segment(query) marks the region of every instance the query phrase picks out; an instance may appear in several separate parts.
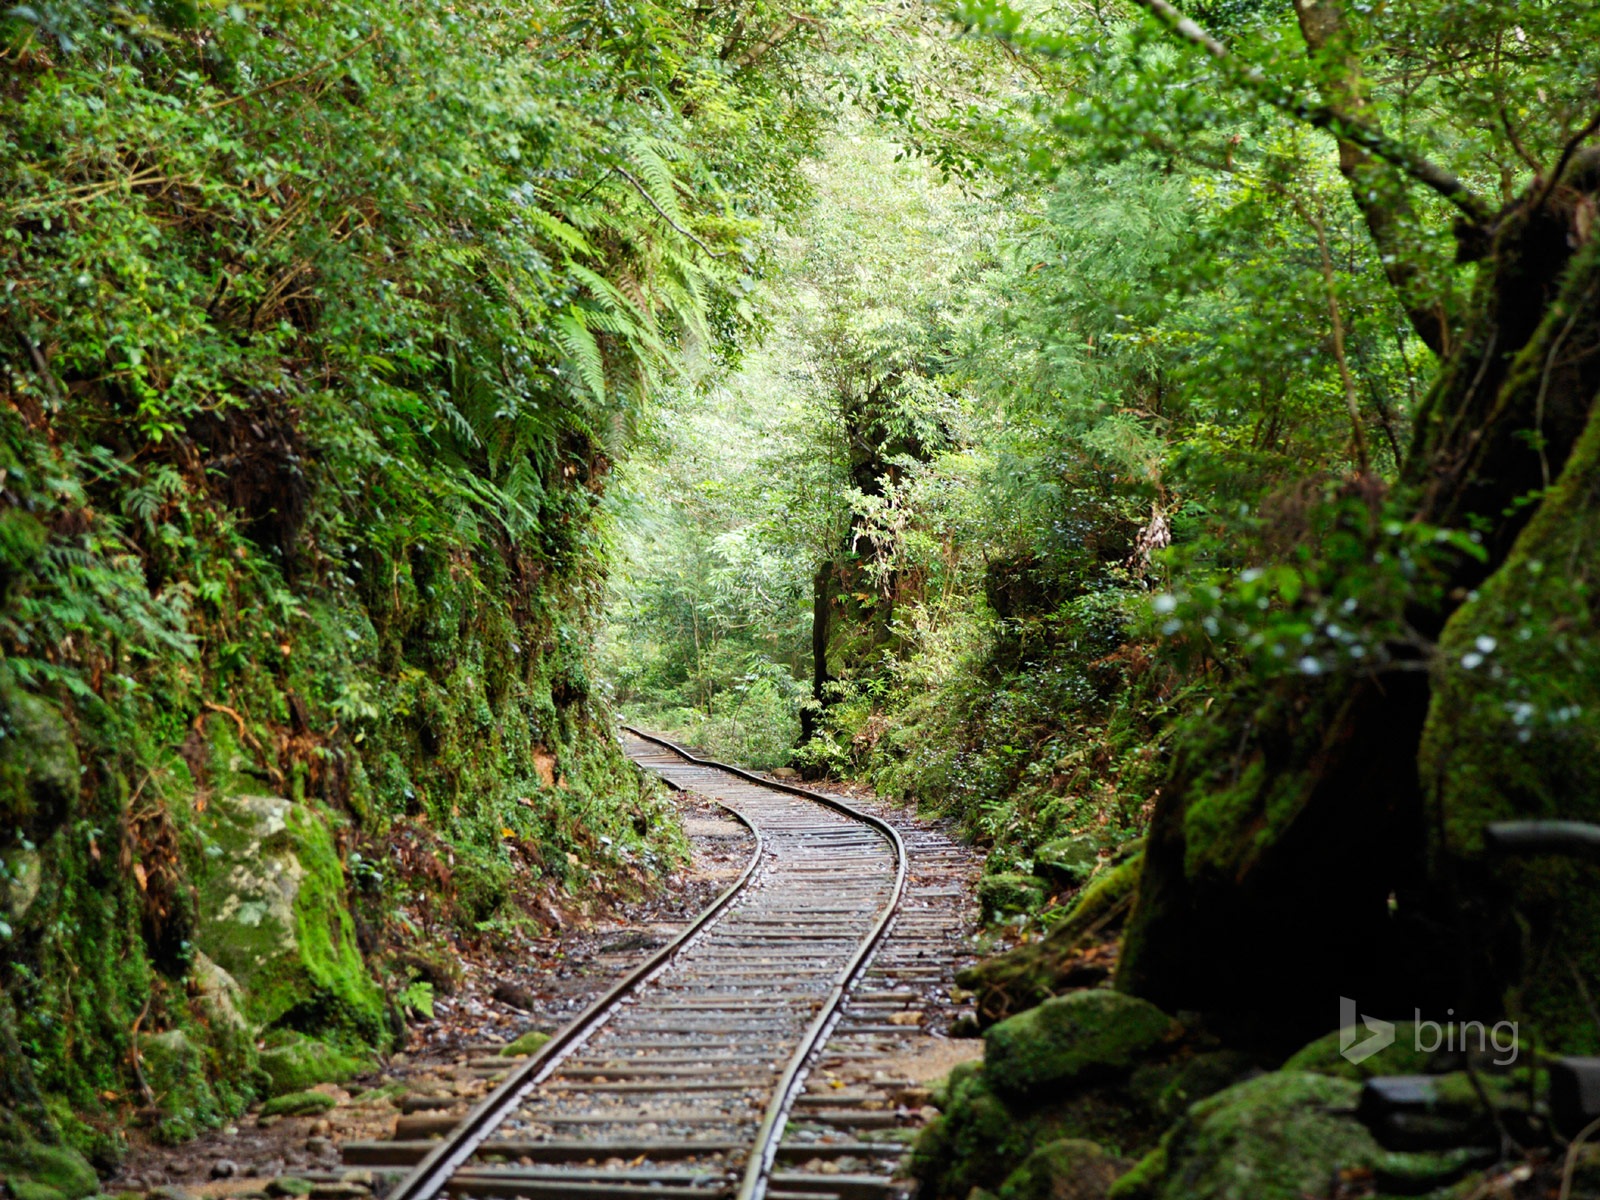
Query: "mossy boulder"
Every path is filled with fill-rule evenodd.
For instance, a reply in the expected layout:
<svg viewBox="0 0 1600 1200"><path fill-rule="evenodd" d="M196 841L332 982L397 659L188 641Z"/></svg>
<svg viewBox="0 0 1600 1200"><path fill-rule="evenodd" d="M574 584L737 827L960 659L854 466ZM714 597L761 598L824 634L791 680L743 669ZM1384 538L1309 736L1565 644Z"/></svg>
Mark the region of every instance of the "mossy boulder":
<svg viewBox="0 0 1600 1200"><path fill-rule="evenodd" d="M336 1100L326 1093L314 1091L300 1091L276 1096L266 1102L260 1110L260 1116L296 1116L319 1115L335 1107Z"/></svg>
<svg viewBox="0 0 1600 1200"><path fill-rule="evenodd" d="M1404 1075L1425 1073L1428 1069L1431 1054L1418 1048L1417 1028L1414 1022L1395 1023L1395 1039L1392 1044L1358 1063L1349 1062L1340 1050L1340 1031L1334 1031L1308 1044L1284 1062L1282 1070L1309 1072L1357 1081L1383 1075ZM1366 1030L1359 1030L1360 1037L1367 1037Z"/></svg>
<svg viewBox="0 0 1600 1200"><path fill-rule="evenodd" d="M1041 907L1048 893L1048 884L1036 876L1015 872L1003 872L983 877L979 882L977 892L983 919L988 922L1000 921L1006 917L1030 913Z"/></svg>
<svg viewBox="0 0 1600 1200"><path fill-rule="evenodd" d="M346 904L343 870L328 824L314 807L273 796L216 796L202 818L209 868L200 880L200 946L211 960L237 980L245 992L247 1016L259 1026L282 1025L376 1045L385 1030L383 994L367 972L355 939L353 922Z"/></svg>
<svg viewBox="0 0 1600 1200"><path fill-rule="evenodd" d="M935 1095L942 1115L923 1129L914 1146L910 1168L922 1185L919 1194L930 1200L967 1200L974 1188L998 1190L1040 1146L1066 1139L1092 1142L1135 1152L1153 1145L1161 1127L1120 1080L1031 1100L994 1091L983 1065L965 1062L953 1070L946 1084Z"/></svg>
<svg viewBox="0 0 1600 1200"><path fill-rule="evenodd" d="M1361 1085L1349 1080L1305 1072L1283 1071L1245 1081L1195 1105L1164 1135L1161 1144L1110 1189L1111 1200L1303 1200L1330 1195L1340 1172L1372 1173L1409 1191L1423 1192L1458 1178L1472 1160L1470 1151L1430 1154L1398 1154L1385 1151L1354 1115Z"/></svg>
<svg viewBox="0 0 1600 1200"><path fill-rule="evenodd" d="M305 1091L320 1083L341 1082L368 1069L371 1063L316 1039L293 1033L276 1033L259 1055L260 1068L269 1081L269 1092L273 1097Z"/></svg>
<svg viewBox="0 0 1600 1200"><path fill-rule="evenodd" d="M7 1140L0 1140L0 1182L15 1196L22 1185L48 1188L68 1200L75 1200L99 1192L99 1182L95 1171L81 1154L65 1145L45 1145L13 1126L6 1128Z"/></svg>
<svg viewBox="0 0 1600 1200"><path fill-rule="evenodd" d="M982 1066L967 1062L954 1069L942 1093L943 1116L924 1128L913 1147L910 1170L922 1183L922 1193L934 1200L964 1200L975 1187L997 1188L1038 1143L1072 1134L1047 1113L1014 1112L1004 1100L989 1089Z"/></svg>
<svg viewBox="0 0 1600 1200"><path fill-rule="evenodd" d="M991 1027L985 1034L985 1070L991 1087L1002 1094L1022 1097L1100 1080L1129 1070L1140 1057L1158 1049L1181 1032L1175 1021L1146 1001L1107 989L1093 989L1054 998Z"/></svg>
<svg viewBox="0 0 1600 1200"><path fill-rule="evenodd" d="M1142 860L1137 852L1091 881L1043 939L1022 944L1003 954L982 961L957 973L958 983L976 992L979 1022L987 1024L1019 1012L1088 979L1078 980L1083 973L1081 958L1084 945L1107 930L1131 907L1138 883Z"/></svg>
<svg viewBox="0 0 1600 1200"><path fill-rule="evenodd" d="M502 1056L513 1057L526 1056L534 1054L550 1041L552 1034L541 1030L533 1029L527 1031L502 1048L500 1052Z"/></svg>
<svg viewBox="0 0 1600 1200"><path fill-rule="evenodd" d="M1099 846L1096 839L1081 834L1052 840L1037 847L1034 852L1034 873L1056 886L1078 886L1087 881L1099 866Z"/></svg>
<svg viewBox="0 0 1600 1200"><path fill-rule="evenodd" d="M1069 1138L1046 1143L1038 1147L1004 1180L997 1193L998 1200L1103 1200L1118 1177L1129 1169L1130 1164L1109 1153L1097 1143L1084 1139Z"/></svg>
<svg viewBox="0 0 1600 1200"><path fill-rule="evenodd" d="M1216 1049L1171 1059L1141 1064L1131 1075L1128 1085L1130 1093L1163 1125L1182 1115L1189 1106L1254 1074L1260 1073L1262 1064L1252 1055L1237 1050Z"/></svg>
<svg viewBox="0 0 1600 1200"><path fill-rule="evenodd" d="M1476 972L1500 988L1498 999L1512 1016L1539 1029L1543 1043L1571 1052L1600 1053L1600 1036L1584 993L1600 987L1600 894L1594 865L1549 855L1506 860L1485 853L1484 828L1491 821L1517 819L1600 821L1600 644L1600 421L1591 420L1556 483L1516 542L1504 565L1453 615L1441 635L1432 678L1433 692L1418 762L1429 809L1430 871L1460 927L1473 929L1472 946L1484 956Z"/></svg>

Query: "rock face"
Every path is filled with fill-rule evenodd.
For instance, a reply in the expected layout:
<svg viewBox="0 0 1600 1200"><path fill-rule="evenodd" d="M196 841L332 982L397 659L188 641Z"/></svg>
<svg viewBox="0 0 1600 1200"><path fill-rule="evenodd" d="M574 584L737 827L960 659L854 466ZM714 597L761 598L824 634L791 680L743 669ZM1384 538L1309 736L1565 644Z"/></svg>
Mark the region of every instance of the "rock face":
<svg viewBox="0 0 1600 1200"><path fill-rule="evenodd" d="M369 1044L381 1039L384 998L364 967L346 904L342 868L328 826L312 807L273 796L218 797L206 813L207 860L220 864L201 881L199 942L206 954L244 988L246 1016L260 1026L283 1025L314 1032L344 1034Z"/></svg>
<svg viewBox="0 0 1600 1200"><path fill-rule="evenodd" d="M1178 1031L1174 1022L1151 1003L1103 988L1054 998L991 1027L985 1035L985 1073L993 1090L1007 1096L1026 1097L1104 1079L1129 1070L1139 1057L1156 1048Z"/></svg>

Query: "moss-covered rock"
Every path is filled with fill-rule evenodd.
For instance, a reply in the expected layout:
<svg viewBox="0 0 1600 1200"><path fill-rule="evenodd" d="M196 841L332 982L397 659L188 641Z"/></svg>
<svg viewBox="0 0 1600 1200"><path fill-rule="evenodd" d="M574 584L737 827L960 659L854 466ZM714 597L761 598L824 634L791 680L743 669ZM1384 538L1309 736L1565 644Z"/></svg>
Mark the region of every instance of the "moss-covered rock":
<svg viewBox="0 0 1600 1200"><path fill-rule="evenodd" d="M1128 1085L1130 1093L1163 1125L1182 1115L1189 1106L1260 1071L1261 1063L1252 1055L1231 1049L1217 1049L1166 1060L1141 1064L1131 1075Z"/></svg>
<svg viewBox="0 0 1600 1200"><path fill-rule="evenodd" d="M1086 942L1109 929L1131 907L1139 879L1142 857L1137 853L1095 878L1080 892L1074 903L1043 939L1025 944L964 969L957 977L961 985L976 992L979 1023L988 1024L1029 1008L1075 984L1091 982L1082 975L1081 953Z"/></svg>
<svg viewBox="0 0 1600 1200"><path fill-rule="evenodd" d="M341 1082L369 1068L370 1064L316 1039L288 1032L274 1034L259 1056L260 1068L269 1081L269 1092L274 1097L307 1090L320 1083Z"/></svg>
<svg viewBox="0 0 1600 1200"><path fill-rule="evenodd" d="M936 1200L963 1200L974 1187L998 1187L1039 1141L1070 1135L1047 1115L1015 1112L988 1087L982 1067L967 1062L954 1069L943 1091L943 1115L923 1130L913 1148L910 1170L921 1181L925 1194Z"/></svg>
<svg viewBox="0 0 1600 1200"><path fill-rule="evenodd" d="M966 1200L972 1188L998 1189L1039 1146L1069 1138L1136 1152L1152 1145L1161 1127L1137 1098L1118 1081L1031 1100L995 1092L986 1077L986 1068L976 1063L963 1063L951 1072L948 1082L935 1094L942 1115L924 1129L915 1143L910 1170L921 1182L921 1195L937 1200Z"/></svg>
<svg viewBox="0 0 1600 1200"><path fill-rule="evenodd" d="M244 987L249 1017L261 1025L286 1025L311 1032L327 1032L370 1044L379 1043L385 1029L383 993L369 975L355 940L353 923L346 904L343 869L328 825L312 806L276 797L219 795L209 806L203 827L213 868L202 877L199 940L205 953Z"/></svg>
<svg viewBox="0 0 1600 1200"><path fill-rule="evenodd" d="M73 1149L62 1145L45 1145L13 1127L7 1130L8 1140L0 1140L0 1181L15 1194L19 1185L28 1184L50 1188L68 1200L75 1200L96 1193L99 1189L98 1177L86 1159Z"/></svg>
<svg viewBox="0 0 1600 1200"><path fill-rule="evenodd" d="M1110 1189L1113 1200L1303 1200L1330 1195L1341 1171L1367 1172L1420 1193L1459 1177L1473 1159L1471 1150L1438 1154L1398 1154L1385 1151L1354 1115L1361 1086L1353 1081L1305 1072L1275 1072L1234 1086L1196 1105L1162 1137L1161 1144Z"/></svg>
<svg viewBox="0 0 1600 1200"><path fill-rule="evenodd" d="M525 1032L501 1049L501 1055L509 1057L529 1056L535 1053L548 1043L552 1035L542 1030L532 1029Z"/></svg>
<svg viewBox="0 0 1600 1200"><path fill-rule="evenodd" d="M1334 1031L1308 1044L1284 1062L1282 1069L1286 1071L1310 1072L1356 1081L1360 1081L1377 1076L1419 1074L1427 1071L1431 1054L1418 1049L1417 1026L1412 1022L1395 1023L1395 1038L1393 1043L1358 1063L1349 1062L1340 1050L1340 1031Z"/></svg>
<svg viewBox="0 0 1600 1200"><path fill-rule="evenodd" d="M1096 839L1085 835L1076 835L1047 841L1034 850L1034 873L1056 886L1078 886L1087 881L1099 865L1099 845Z"/></svg>
<svg viewBox="0 0 1600 1200"><path fill-rule="evenodd" d="M159 1140L174 1143L188 1139L203 1129L218 1126L224 1115L209 1084L206 1059L200 1047L182 1030L170 1030L162 1033L143 1035L138 1039L138 1054L144 1079L154 1097L159 1113L154 1132Z"/></svg>
<svg viewBox="0 0 1600 1200"><path fill-rule="evenodd" d="M999 1200L1102 1200L1118 1177L1127 1171L1130 1164L1109 1153L1097 1143L1083 1139L1062 1139L1039 1146L1001 1185L997 1194Z"/></svg>
<svg viewBox="0 0 1600 1200"><path fill-rule="evenodd" d="M1473 949L1488 955L1478 970L1500 987L1510 1014L1540 1029L1544 1043L1575 1052L1600 1052L1600 1039L1585 994L1600 988L1600 895L1593 865L1547 856L1505 861L1485 855L1483 831L1490 821L1514 819L1600 820L1600 645L1600 421L1591 420L1556 483L1519 537L1505 563L1450 619L1440 639L1419 763L1429 809L1430 871L1435 883L1468 917L1459 924L1474 931Z"/></svg>
<svg viewBox="0 0 1600 1200"><path fill-rule="evenodd" d="M991 1027L985 1034L985 1071L991 1087L1002 1094L1021 1097L1098 1080L1129 1070L1140 1056L1157 1049L1180 1032L1175 1022L1147 1001L1106 989L1095 989L1053 998Z"/></svg>
<svg viewBox="0 0 1600 1200"><path fill-rule="evenodd" d="M0 679L0 829L9 835L19 830L30 834L34 842L41 842L65 815L79 788L79 759L70 727L56 706L44 698L24 692L5 679Z"/></svg>
<svg viewBox="0 0 1600 1200"><path fill-rule="evenodd" d="M336 1100L326 1093L314 1091L300 1091L276 1096L266 1102L260 1110L261 1117L318 1115L336 1107Z"/></svg>
<svg viewBox="0 0 1600 1200"><path fill-rule="evenodd" d="M984 877L978 883L977 893L984 920L990 922L1001 920L1008 916L1030 913L1041 907L1048 893L1048 884L1036 876L1015 872L1002 872Z"/></svg>

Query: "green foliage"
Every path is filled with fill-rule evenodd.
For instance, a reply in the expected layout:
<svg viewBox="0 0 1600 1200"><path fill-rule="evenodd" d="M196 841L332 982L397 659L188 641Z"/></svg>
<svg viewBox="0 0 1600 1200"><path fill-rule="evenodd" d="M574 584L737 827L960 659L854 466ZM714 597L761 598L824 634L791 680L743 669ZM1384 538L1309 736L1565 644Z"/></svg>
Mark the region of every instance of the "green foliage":
<svg viewBox="0 0 1600 1200"><path fill-rule="evenodd" d="M253 1037L217 1027L185 993L203 939L247 982L242 1008L271 1035L262 1063L282 1086L343 1069L389 1036L376 950L435 934L438 917L471 931L538 887L578 889L600 876L637 887L679 856L682 837L620 756L588 665L603 566L600 498L648 393L671 377L686 348L734 359L756 316L744 301L765 222L805 194L794 164L814 143L818 107L797 81L813 37L772 38L783 10L691 11L644 3L602 13L581 5L291 4L45 3L0 17L0 328L0 860L6 864L3 988L17 1015L1 1099L112 1161L119 1123L142 1104L129 1031L192 1047L172 1071L189 1131L235 1116L252 1096ZM230 841L227 816L242 802L283 805L294 845L262 855L299 882L298 897L251 956L219 930L250 898L227 881L252 850ZM300 1032L336 1039L340 1064L306 1067Z"/></svg>

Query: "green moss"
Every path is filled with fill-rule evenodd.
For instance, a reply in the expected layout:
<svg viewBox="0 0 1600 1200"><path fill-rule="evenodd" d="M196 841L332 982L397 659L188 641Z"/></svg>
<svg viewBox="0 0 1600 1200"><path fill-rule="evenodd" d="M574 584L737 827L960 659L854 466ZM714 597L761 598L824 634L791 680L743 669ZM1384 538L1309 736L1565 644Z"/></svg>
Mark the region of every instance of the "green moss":
<svg viewBox="0 0 1600 1200"><path fill-rule="evenodd" d="M994 922L1010 916L1033 912L1043 905L1049 886L1036 876L1015 872L1004 872L985 876L979 881L977 892L984 921Z"/></svg>
<svg viewBox="0 0 1600 1200"><path fill-rule="evenodd" d="M273 1043L259 1053L260 1067L270 1082L269 1091L274 1096L302 1092L319 1083L341 1082L370 1068L370 1063L338 1050L322 1041L292 1033L283 1032L274 1036Z"/></svg>
<svg viewBox="0 0 1600 1200"><path fill-rule="evenodd" d="M1161 1122L1171 1121L1180 1115L1192 1104L1226 1088L1259 1069L1260 1063L1250 1055L1239 1051L1220 1048L1172 1060L1142 1064L1133 1072L1128 1085L1130 1093Z"/></svg>
<svg viewBox="0 0 1600 1200"><path fill-rule="evenodd" d="M1441 636L1433 678L1433 693L1419 761L1428 803L1432 875L1445 894L1455 893L1482 947L1508 941L1517 951L1484 964L1486 975L1501 982L1510 1014L1538 1029L1545 1044L1572 1052L1596 1053L1600 1039L1582 990L1600 988L1600 894L1592 865L1547 856L1496 862L1483 854L1483 829L1490 821L1512 819L1600 820L1600 666L1600 421L1591 420L1558 479L1499 570L1452 617Z"/></svg>
<svg viewBox="0 0 1600 1200"><path fill-rule="evenodd" d="M1370 1173L1424 1191L1456 1179L1472 1159L1473 1151L1432 1154L1395 1154L1383 1150L1353 1114L1361 1086L1355 1082L1312 1073L1284 1071L1243 1082L1197 1104L1163 1138L1161 1144L1111 1190L1112 1200L1296 1200L1325 1195L1340 1172Z"/></svg>
<svg viewBox="0 0 1600 1200"><path fill-rule="evenodd" d="M240 982L246 993L248 1015L260 1025L285 1024L311 1032L327 1032L370 1044L380 1042L385 1026L382 992L369 975L356 943L352 919L346 906L343 870L326 820L311 807L271 796L218 796L208 808L203 831L217 852L201 884L201 945L206 953Z"/></svg>
<svg viewBox="0 0 1600 1200"><path fill-rule="evenodd" d="M144 1079L152 1092L161 1115L154 1128L158 1140L172 1143L185 1140L203 1129L219 1126L225 1114L209 1084L205 1058L200 1048L181 1029L140 1036L138 1050Z"/></svg>
<svg viewBox="0 0 1600 1200"><path fill-rule="evenodd" d="M273 1097L263 1104L260 1111L261 1116L294 1116L317 1115L336 1107L336 1102L333 1097L325 1093L313 1091L299 1091Z"/></svg>
<svg viewBox="0 0 1600 1200"><path fill-rule="evenodd" d="M49 1188L70 1200L75 1200L96 1193L99 1189L98 1177L85 1158L75 1150L63 1145L46 1145L20 1131L11 1130L15 1140L0 1140L0 1177L14 1189L19 1183L28 1182Z"/></svg>
<svg viewBox="0 0 1600 1200"><path fill-rule="evenodd" d="M30 1180L19 1179L6 1181L6 1187L13 1200L67 1200L64 1193L51 1186Z"/></svg>
<svg viewBox="0 0 1600 1200"><path fill-rule="evenodd" d="M909 1168L934 1200L946 1197L963 1198L976 1186L998 1186L1032 1147L1035 1121L1019 1120L987 1086L981 1070L952 1073L943 1114L923 1130L913 1148Z"/></svg>
<svg viewBox="0 0 1600 1200"><path fill-rule="evenodd" d="M22 691L0 678L0 830L8 836L19 830L30 831L40 841L62 820L79 789L79 760L71 729L58 708L49 701Z"/></svg>
<svg viewBox="0 0 1600 1200"><path fill-rule="evenodd" d="M965 1063L952 1073L940 1096L942 1114L919 1134L910 1163L911 1172L922 1182L923 1196L964 1200L973 1187L998 1188L1041 1145L1064 1139L1077 1139L1134 1149L1151 1143L1155 1130L1133 1096L1117 1086L1090 1088L1046 1101L1027 1101L998 1094L990 1086L984 1068Z"/></svg>
<svg viewBox="0 0 1600 1200"><path fill-rule="evenodd" d="M1136 853L1099 876L1083 889L1065 915L1053 923L1048 934L1038 941L1026 942L1001 955L986 959L957 973L958 983L977 992L979 1017L985 1024L1024 1010L1062 991L1081 947L1097 933L1102 933L1132 904L1142 865L1142 854Z"/></svg>
<svg viewBox="0 0 1600 1200"><path fill-rule="evenodd" d="M1005 1095L1024 1096L1104 1079L1130 1070L1139 1057L1160 1048L1179 1031L1175 1023L1149 1002L1104 988L1058 996L991 1027L985 1034L985 1070L991 1087Z"/></svg>
<svg viewBox="0 0 1600 1200"><path fill-rule="evenodd" d="M1108 1153L1097 1143L1084 1139L1068 1138L1046 1143L1038 1147L1003 1182L997 1192L998 1200L1100 1200L1118 1176L1128 1169L1129 1164Z"/></svg>
<svg viewBox="0 0 1600 1200"><path fill-rule="evenodd" d="M1081 834L1044 842L1033 851L1035 873L1058 885L1075 886L1085 883L1095 871L1099 862L1099 846L1096 839Z"/></svg>
<svg viewBox="0 0 1600 1200"><path fill-rule="evenodd" d="M1417 1049L1418 1040L1415 1023L1398 1021L1395 1025L1395 1038L1392 1044L1358 1063L1350 1063L1340 1051L1340 1033L1336 1030L1308 1044L1289 1058L1281 1068L1286 1071L1309 1072L1357 1081L1381 1075L1404 1075L1425 1073L1431 1055Z"/></svg>
<svg viewBox="0 0 1600 1200"><path fill-rule="evenodd" d="M552 1035L547 1032L535 1029L530 1029L508 1044L500 1051L501 1055L511 1057L532 1055L549 1042Z"/></svg>
<svg viewBox="0 0 1600 1200"><path fill-rule="evenodd" d="M1152 1200L1168 1171L1169 1163L1168 1145L1174 1133L1175 1129L1163 1137L1160 1143L1136 1163L1132 1169L1116 1181L1107 1193L1107 1200Z"/></svg>

